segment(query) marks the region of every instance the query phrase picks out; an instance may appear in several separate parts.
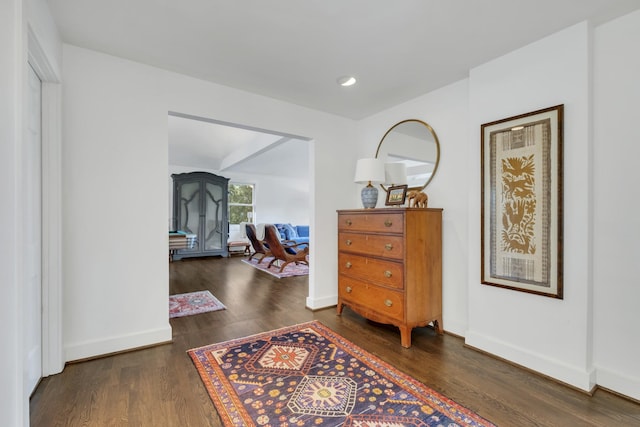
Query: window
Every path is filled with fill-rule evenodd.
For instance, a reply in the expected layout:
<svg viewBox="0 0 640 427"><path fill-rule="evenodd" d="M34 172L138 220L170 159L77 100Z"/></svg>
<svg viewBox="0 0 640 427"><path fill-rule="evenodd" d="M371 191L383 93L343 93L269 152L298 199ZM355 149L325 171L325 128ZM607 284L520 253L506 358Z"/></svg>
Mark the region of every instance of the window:
<svg viewBox="0 0 640 427"><path fill-rule="evenodd" d="M229 186L229 224L236 225L242 222L252 222L254 215L254 184L230 183Z"/></svg>

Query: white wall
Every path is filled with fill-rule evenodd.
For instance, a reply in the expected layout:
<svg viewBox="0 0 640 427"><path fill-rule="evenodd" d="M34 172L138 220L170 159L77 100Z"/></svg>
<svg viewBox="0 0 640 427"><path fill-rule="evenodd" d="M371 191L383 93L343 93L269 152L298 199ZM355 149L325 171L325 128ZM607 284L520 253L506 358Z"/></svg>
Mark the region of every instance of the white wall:
<svg viewBox="0 0 640 427"><path fill-rule="evenodd" d="M126 67L106 56L83 55L76 49L64 47L64 113L63 178L64 230L65 314L64 323L66 360L74 360L172 339L166 308L168 301L168 271L166 265L166 195L165 181L168 160L166 107L159 105L158 92L161 88L160 82L150 77L142 68ZM158 123L158 114L162 114L162 124ZM164 184L158 189L158 180Z"/></svg>
<svg viewBox="0 0 640 427"><path fill-rule="evenodd" d="M594 384L591 360L592 277L590 273L591 222L590 205L591 144L589 103L590 79L590 29L586 22L572 27L471 70L470 79L471 157L477 161L471 163L469 206L480 206L480 187L477 183L480 172L480 147L478 134L481 124L543 108L561 104L565 105L564 143L564 299L560 300L480 284L480 223L477 211L471 209L469 219L469 328L466 334L468 344L528 367L585 390L590 390Z"/></svg>
<svg viewBox="0 0 640 427"><path fill-rule="evenodd" d="M387 130L400 121L407 119L417 119L427 122L435 130L440 142L440 162L435 176L425 191L429 197L428 207L443 208L443 327L448 332L460 335L465 334L467 322L467 273L465 261L467 257L468 173L469 146L468 141L468 81L463 80L365 119L359 122L361 136L359 153L360 157L373 157L380 141ZM359 190L354 192L352 207L361 206ZM378 207L384 207L384 191L379 191Z"/></svg>
<svg viewBox="0 0 640 427"><path fill-rule="evenodd" d="M254 182L256 183L256 215L254 222L259 223L290 223L294 225L308 225L310 222L310 214L309 181L304 179L291 179L278 177L256 176L252 180L250 176L245 179L241 177L235 178L231 180ZM233 177L233 173L228 175Z"/></svg>
<svg viewBox="0 0 640 427"><path fill-rule="evenodd" d="M597 384L638 399L640 387L640 366L637 362L640 345L634 338L640 325L637 303L640 299L638 284L637 242L640 238L639 201L634 192L634 172L640 149L634 129L630 124L638 121L640 57L631 55L640 39L640 11L592 30L587 23L577 25L471 70L469 78L360 121L359 157L372 156L383 133L398 121L410 118L422 119L432 125L441 142L441 163L434 179L427 189L430 206L443 208L443 293L444 327L447 332L465 336L466 343L585 390ZM482 285L480 279L480 124L558 104L565 104L564 154L564 299L560 300ZM352 194L354 206L359 202L358 191Z"/></svg>
<svg viewBox="0 0 640 427"><path fill-rule="evenodd" d="M593 173L594 191L594 265L593 269L594 287L594 362L597 368L597 383L640 400L640 342L637 338L640 330L640 319L638 305L640 301L640 251L638 244L640 240L640 204L637 173L640 149L637 127L640 117L640 56L637 52L640 41L640 11L631 14L597 28L595 33L594 68L594 169Z"/></svg>
<svg viewBox="0 0 640 427"><path fill-rule="evenodd" d="M20 140L20 128L22 98L19 91L23 60L21 29L22 6L20 1L0 2L0 56L4 64L0 69L0 147L0 193L4 202L0 206L0 219L5 226L0 231L0 238L4 246L0 260L0 268L3 272L0 286L5 304L4 310L0 310L0 323L6 327L0 328L0 338L3 344L3 351L0 351L0 383L4 385L0 389L0 409L5 423L16 426L28 425L24 409L26 400L23 396L22 378L23 364L21 349L23 344L19 340L20 308L21 295L17 272L19 257L17 227L11 226L17 223L16 201L19 174L17 156Z"/></svg>
<svg viewBox="0 0 640 427"><path fill-rule="evenodd" d="M272 129L313 139L314 149L310 178L313 182L310 192L313 209L309 220L317 232L312 238L311 252L323 255L311 257L311 272L307 305L313 308L336 304L336 229L335 210L348 205L351 193L340 184L351 179L346 169L355 159L349 143L354 140L355 126L352 121L83 49L65 44L64 51L64 126L65 246L65 345L68 361L170 339L171 333L168 320L167 195L168 160L167 113L172 111L265 129ZM331 171L321 167L332 163Z"/></svg>

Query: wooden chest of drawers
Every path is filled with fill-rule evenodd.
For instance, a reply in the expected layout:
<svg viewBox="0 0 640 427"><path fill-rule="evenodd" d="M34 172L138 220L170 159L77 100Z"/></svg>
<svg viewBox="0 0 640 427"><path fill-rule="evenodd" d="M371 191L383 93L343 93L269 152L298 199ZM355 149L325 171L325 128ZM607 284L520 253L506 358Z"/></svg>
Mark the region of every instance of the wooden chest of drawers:
<svg viewBox="0 0 640 427"><path fill-rule="evenodd" d="M340 315L345 305L361 315L373 321L395 325L400 329L402 346L411 347L411 329L432 323L438 333L442 333L442 260L441 256L442 236L442 209L422 208L384 208L378 209L338 210L338 304L337 311Z"/></svg>

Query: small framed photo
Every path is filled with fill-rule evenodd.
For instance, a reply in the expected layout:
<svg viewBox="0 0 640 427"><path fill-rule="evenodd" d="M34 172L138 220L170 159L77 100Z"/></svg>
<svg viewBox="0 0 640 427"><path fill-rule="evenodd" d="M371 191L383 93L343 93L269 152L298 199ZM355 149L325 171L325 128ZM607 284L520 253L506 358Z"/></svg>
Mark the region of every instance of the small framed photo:
<svg viewBox="0 0 640 427"><path fill-rule="evenodd" d="M400 185L398 186L394 186L388 187L387 192L386 198L385 205L389 206L396 205L403 205L405 202L408 185Z"/></svg>

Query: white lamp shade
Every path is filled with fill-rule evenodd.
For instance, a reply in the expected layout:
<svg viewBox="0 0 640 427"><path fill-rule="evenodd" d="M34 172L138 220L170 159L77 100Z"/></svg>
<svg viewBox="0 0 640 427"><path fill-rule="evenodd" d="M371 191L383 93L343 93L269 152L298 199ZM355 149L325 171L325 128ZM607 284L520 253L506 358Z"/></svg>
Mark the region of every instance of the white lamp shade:
<svg viewBox="0 0 640 427"><path fill-rule="evenodd" d="M392 185L402 185L407 184L406 164L398 162L393 163L385 163L385 184Z"/></svg>
<svg viewBox="0 0 640 427"><path fill-rule="evenodd" d="M381 183L385 181L385 175L384 164L381 159L371 158L365 158L357 160L354 182L359 183L363 183L374 182Z"/></svg>

